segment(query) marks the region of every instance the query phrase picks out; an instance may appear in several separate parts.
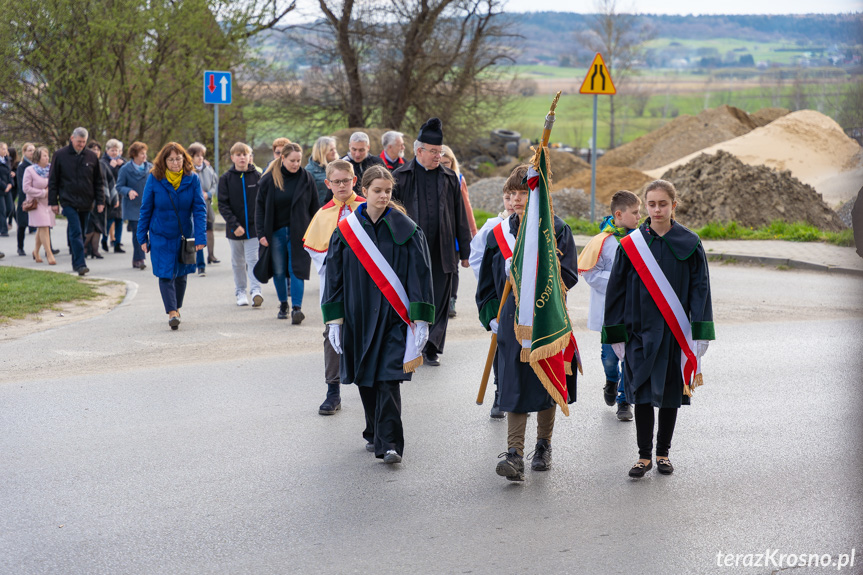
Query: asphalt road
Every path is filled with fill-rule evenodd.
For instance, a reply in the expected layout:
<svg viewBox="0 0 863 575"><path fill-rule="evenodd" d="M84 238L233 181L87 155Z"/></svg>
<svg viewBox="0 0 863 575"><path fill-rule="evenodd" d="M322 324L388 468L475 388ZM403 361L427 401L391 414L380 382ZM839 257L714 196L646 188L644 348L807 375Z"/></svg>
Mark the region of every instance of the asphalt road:
<svg viewBox="0 0 863 575"><path fill-rule="evenodd" d="M679 416L671 454L675 475L629 480L626 472L637 457L633 423L620 423L601 399L602 375L597 334L585 330L587 286L575 286L569 301L586 370L570 418L557 414L552 471L528 474L524 484L508 483L494 473L497 455L506 449L506 423L488 419L488 407L473 403L489 339L476 325L470 298L475 282L463 271L460 310L440 368L423 367L402 389L407 448L403 464L389 467L364 451L362 408L355 388L343 387L343 409L334 417L316 415L324 394L317 282L307 283L305 324L297 328L275 320L274 289L266 285L264 310L234 307L230 263L209 267L207 278L192 278L179 332L168 331L154 276L128 268L127 256L109 256L91 267L97 276L134 281L135 297L106 315L0 343L0 573L631 573L773 573L779 567L718 566L726 554L828 554L855 553L855 565L839 572L863 573L863 390L863 310L860 278L719 264L711 267L718 338L705 357L705 384ZM793 568L792 573L832 573L833 567ZM530 419L528 443L536 436Z"/></svg>

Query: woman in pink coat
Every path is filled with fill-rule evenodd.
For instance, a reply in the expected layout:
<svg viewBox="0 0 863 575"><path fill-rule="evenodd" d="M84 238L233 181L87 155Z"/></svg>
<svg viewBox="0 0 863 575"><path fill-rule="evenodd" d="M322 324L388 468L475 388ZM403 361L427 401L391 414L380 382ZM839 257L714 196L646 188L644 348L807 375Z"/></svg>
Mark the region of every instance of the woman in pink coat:
<svg viewBox="0 0 863 575"><path fill-rule="evenodd" d="M49 265L57 264L51 249L49 234L49 229L55 225L55 216L48 204L49 153L47 148L41 147L34 152L33 164L25 169L23 179L22 188L28 200L33 199L37 200L37 208L29 212L29 225L37 228L37 232L33 257L40 264L42 260L39 256L40 248L44 248Z"/></svg>

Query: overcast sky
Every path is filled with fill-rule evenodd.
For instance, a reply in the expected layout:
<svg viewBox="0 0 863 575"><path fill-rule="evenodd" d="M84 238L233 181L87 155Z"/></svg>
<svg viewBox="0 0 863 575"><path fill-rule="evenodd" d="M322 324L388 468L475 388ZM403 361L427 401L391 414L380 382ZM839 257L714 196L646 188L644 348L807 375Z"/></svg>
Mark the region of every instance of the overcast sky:
<svg viewBox="0 0 863 575"><path fill-rule="evenodd" d="M809 0L724 0L720 2L694 2L690 0L626 1L618 2L622 7L627 6L643 13L678 14L789 14L863 12L863 0L820 0L816 2ZM594 3L589 0L507 0L506 12L555 11L591 13L596 11Z"/></svg>

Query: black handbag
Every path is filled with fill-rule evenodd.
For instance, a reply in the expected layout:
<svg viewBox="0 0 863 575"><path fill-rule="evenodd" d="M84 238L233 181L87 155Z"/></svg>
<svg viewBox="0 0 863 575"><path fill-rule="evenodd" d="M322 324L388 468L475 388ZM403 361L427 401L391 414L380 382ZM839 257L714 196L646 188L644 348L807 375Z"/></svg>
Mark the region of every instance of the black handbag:
<svg viewBox="0 0 863 575"><path fill-rule="evenodd" d="M180 244L179 262L185 265L196 265L196 247L194 239L187 239L183 234L183 230L178 211L169 192L168 194L176 215L180 232L181 246Z"/></svg>
<svg viewBox="0 0 863 575"><path fill-rule="evenodd" d="M261 244L259 246L259 255L258 260L253 269L253 273L255 277L260 283L265 284L273 277L272 261L270 254L270 248Z"/></svg>

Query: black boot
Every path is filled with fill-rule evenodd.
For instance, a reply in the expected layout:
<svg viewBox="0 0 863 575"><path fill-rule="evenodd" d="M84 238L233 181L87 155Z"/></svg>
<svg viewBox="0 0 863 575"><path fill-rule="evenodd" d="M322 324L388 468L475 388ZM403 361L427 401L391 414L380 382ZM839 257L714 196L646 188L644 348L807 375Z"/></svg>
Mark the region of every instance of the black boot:
<svg viewBox="0 0 863 575"><path fill-rule="evenodd" d="M293 306L291 314L292 324L295 325L300 325L305 318L305 316L299 306Z"/></svg>
<svg viewBox="0 0 863 575"><path fill-rule="evenodd" d="M102 249L106 252L110 251L109 250L109 248L108 243L106 238L103 238L101 242Z"/></svg>
<svg viewBox="0 0 863 575"><path fill-rule="evenodd" d="M501 411L499 407L499 391L496 386L493 405L490 413L490 417L494 419L502 419L506 416L505 412Z"/></svg>
<svg viewBox="0 0 863 575"><path fill-rule="evenodd" d="M328 384L328 390L326 398L319 408L319 415L332 415L341 409L340 392L340 384Z"/></svg>
<svg viewBox="0 0 863 575"><path fill-rule="evenodd" d="M608 406L614 406L616 402L617 392L618 386L618 382L607 380L604 389L604 400Z"/></svg>
<svg viewBox="0 0 863 575"><path fill-rule="evenodd" d="M499 458L505 458L496 465L496 473L501 476L505 477L510 481L524 481L524 460L522 456L518 455L516 448L510 448L507 452L500 454Z"/></svg>
<svg viewBox="0 0 863 575"><path fill-rule="evenodd" d="M288 306L288 302L284 301L285 302L280 302L280 306L277 318L280 319L287 319Z"/></svg>
<svg viewBox="0 0 863 575"><path fill-rule="evenodd" d="M551 468L552 454L552 449L548 440L544 439L538 439L532 457L531 464L531 468L536 471L545 471Z"/></svg>

